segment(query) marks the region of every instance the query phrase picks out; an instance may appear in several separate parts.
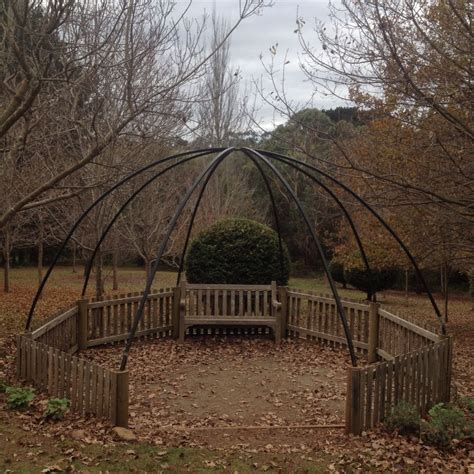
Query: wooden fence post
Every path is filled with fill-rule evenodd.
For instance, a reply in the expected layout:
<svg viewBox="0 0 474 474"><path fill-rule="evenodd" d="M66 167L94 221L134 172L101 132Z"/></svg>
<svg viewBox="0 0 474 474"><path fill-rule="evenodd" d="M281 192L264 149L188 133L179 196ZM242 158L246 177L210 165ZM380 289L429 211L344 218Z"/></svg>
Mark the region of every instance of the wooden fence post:
<svg viewBox="0 0 474 474"><path fill-rule="evenodd" d="M88 299L77 300L78 310L78 346L79 350L84 350L87 348L88 330Z"/></svg>
<svg viewBox="0 0 474 474"><path fill-rule="evenodd" d="M282 338L286 338L287 334L287 322L288 300L288 292L287 287L278 287L279 297L281 304L280 318L281 326L280 333Z"/></svg>
<svg viewBox="0 0 474 474"><path fill-rule="evenodd" d="M179 329L180 319L179 315L180 307L181 292L181 288L182 287L178 286L173 288L173 302L172 325L172 337L177 340L179 336Z"/></svg>
<svg viewBox="0 0 474 474"><path fill-rule="evenodd" d="M361 368L351 367L347 369L347 383L345 423L346 427L346 433L358 435L362 432L362 423L360 405L361 390L360 389L360 378Z"/></svg>
<svg viewBox="0 0 474 474"><path fill-rule="evenodd" d="M129 374L127 370L124 371L116 372L117 387L116 398L116 416L115 418L117 426L128 428L129 408Z"/></svg>
<svg viewBox="0 0 474 474"><path fill-rule="evenodd" d="M378 311L380 304L375 302L370 302L369 309L369 323L368 346L368 363L375 363L377 360L377 350L379 339L379 316Z"/></svg>
<svg viewBox="0 0 474 474"><path fill-rule="evenodd" d="M449 342L448 343L448 359L447 364L448 364L446 377L447 395L446 402L450 402L451 396L452 371L453 365L453 336L449 334L448 338Z"/></svg>
<svg viewBox="0 0 474 474"><path fill-rule="evenodd" d="M452 336L448 335L440 335L440 340L446 344L444 348L445 355L443 363L439 365L443 373L440 373L439 382L440 386L439 388L442 400L444 402L450 402L452 369L452 348L453 340Z"/></svg>
<svg viewBox="0 0 474 474"><path fill-rule="evenodd" d="M180 284L180 293L178 303L178 317L179 321L178 330L178 336L179 342L184 342L186 329L185 324L185 315L186 309L185 305L186 293L186 281L183 277Z"/></svg>
<svg viewBox="0 0 474 474"><path fill-rule="evenodd" d="M20 379L22 378L21 375L22 352L22 336L18 335L16 339L17 343L16 352L16 370L17 378Z"/></svg>

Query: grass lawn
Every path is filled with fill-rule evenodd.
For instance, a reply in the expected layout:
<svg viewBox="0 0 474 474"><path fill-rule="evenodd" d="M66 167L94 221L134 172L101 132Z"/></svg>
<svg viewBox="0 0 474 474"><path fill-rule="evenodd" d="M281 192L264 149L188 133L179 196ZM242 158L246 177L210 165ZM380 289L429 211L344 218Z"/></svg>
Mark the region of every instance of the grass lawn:
<svg viewBox="0 0 474 474"><path fill-rule="evenodd" d="M265 439L266 434L241 433L236 443L221 449L211 448L210 440L194 445L184 438L169 440L149 440L137 443L119 443L111 436L109 427L94 419L80 420L69 414L66 421L57 424L41 422L41 404L45 397L38 396L34 406L25 412L15 412L5 408L5 395L0 393L0 468L2 472L217 472L243 473L261 471L290 472L392 472L466 472L474 462L468 453L474 449L465 446L451 452L441 452L416 442L388 435L380 429L359 438L346 437L341 431L335 432L314 430L288 433L286 442L277 449L275 441ZM11 271L11 292L6 294L0 290L0 381L11 373L14 349L11 336L21 331L38 282L36 269L22 268ZM470 299L463 295L456 295L450 300L448 330L455 338L455 388L462 396L474 394L474 314ZM39 305L35 318L37 322L79 298L82 285L82 268L75 274L70 267L59 267L53 274ZM378 295L380 303L394 313L417 320L436 322L433 311L427 298L421 295L410 294L408 298L401 292L391 291ZM119 272L119 293L143 290L145 278L144 269L122 268ZM323 278L317 277L291 278L290 286L329 294L329 289ZM154 287L174 286L177 275L173 272L158 272ZM362 300L365 295L357 290L341 290L341 295ZM71 431L85 430L86 437L78 441L71 438ZM107 291L111 288L110 270L108 270ZM93 294L93 281L87 294Z"/></svg>

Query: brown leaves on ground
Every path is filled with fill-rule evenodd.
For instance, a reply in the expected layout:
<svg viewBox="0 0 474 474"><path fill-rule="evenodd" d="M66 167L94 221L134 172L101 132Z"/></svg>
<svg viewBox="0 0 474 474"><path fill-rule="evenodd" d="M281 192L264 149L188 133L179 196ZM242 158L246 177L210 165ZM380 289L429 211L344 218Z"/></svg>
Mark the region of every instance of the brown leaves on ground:
<svg viewBox="0 0 474 474"><path fill-rule="evenodd" d="M159 436L163 428L209 427L224 426L232 427L245 425L274 426L328 424L342 424L344 419L344 411L347 353L301 340L288 341L278 346L271 340L232 337L222 338L193 338L182 344L169 340L136 341L129 358L130 384L130 424L142 437ZM88 351L87 357L113 368L117 368L123 348L119 346L105 349Z"/></svg>
<svg viewBox="0 0 474 474"><path fill-rule="evenodd" d="M474 313L473 304L471 298L456 295L451 297L449 307L448 322L446 326L448 334L452 335L454 339L454 376L453 381L455 391L461 396L474 395ZM382 306L395 314L405 317L411 320L436 324L437 320L427 296L410 294L409 298L405 299L402 294L395 292L386 292L380 300ZM442 302L438 301L439 306Z"/></svg>
<svg viewBox="0 0 474 474"><path fill-rule="evenodd" d="M29 310L38 287L38 279L36 270L31 268L16 268L11 271L11 279L10 292L6 293L0 289L0 341L4 338L23 331ZM80 267L73 273L71 267L63 267L59 266L53 271L49 280L37 305L33 321L33 327L37 327L42 320L62 309L68 307L80 298L83 282L84 269ZM107 294L124 293L143 290L145 279L145 272L140 268L126 268L120 270L120 290L115 292L109 291L110 285L110 277L107 281ZM155 279L156 287L165 287L174 285L176 276L175 272L158 272ZM93 297L93 275L92 275L87 294ZM105 271L106 275L110 272Z"/></svg>
<svg viewBox="0 0 474 474"><path fill-rule="evenodd" d="M238 338L224 340L192 338L182 346L169 340L136 340L129 361L131 388L131 426L140 440L156 445L158 451L170 446L207 447L220 457L208 460L207 470L223 470L230 455L244 458L256 470L280 470L296 459L301 463L313 463L325 456L330 459L329 470L335 472L357 471L448 472L468 472L474 468L474 447L460 443L453 452L442 452L422 444L416 439L407 439L376 430L359 437L348 437L339 429L285 429L241 430L237 426L281 426L286 425L343 423L345 391L345 371L348 361L347 352L302 341L287 341L279 347L269 340ZM59 423L44 423L41 417L46 397L39 393L32 407L24 412L7 411L1 401L1 423L29 436L31 446L41 446L46 440L69 439L72 431L83 430L82 452L76 453L84 465L90 462L88 449L95 446L113 446L117 443L108 424L94 418L84 419L71 412ZM9 294L0 293L0 337L5 338L1 351L0 378L12 373L14 366L14 347L10 335L21 330L37 284L34 271L18 271ZM474 394L474 313L470 299L455 296L450 302L448 332L455 336L454 382L458 393L463 396ZM70 269L61 269L48 288L38 308L38 321L79 298L82 274L72 274ZM402 293L388 292L378 297L381 304L393 313L418 321L436 323L433 311L426 296L410 294L407 300ZM109 367L117 368L123 346L118 345L87 352L87 356ZM141 290L143 273L138 270L126 270L122 279L130 291ZM166 285L172 283L173 273L160 278ZM205 430L217 426L231 428L227 430ZM347 290L348 295L357 298L360 293ZM43 468L55 468L56 460Z"/></svg>

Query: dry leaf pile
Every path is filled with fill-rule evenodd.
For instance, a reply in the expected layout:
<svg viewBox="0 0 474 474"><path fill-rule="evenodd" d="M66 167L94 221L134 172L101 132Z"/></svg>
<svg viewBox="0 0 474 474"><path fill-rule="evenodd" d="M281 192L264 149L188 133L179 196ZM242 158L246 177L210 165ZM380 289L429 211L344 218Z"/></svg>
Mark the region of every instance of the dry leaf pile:
<svg viewBox="0 0 474 474"><path fill-rule="evenodd" d="M181 345L169 340L136 340L129 361L131 388L130 425L140 442L150 442L160 452L170 446L207 447L218 453L218 459L209 460L206 468L211 471L225 470L228 456L237 456L250 462L256 471L280 471L294 460L313 462L321 456L330 456L329 470L333 472L399 471L404 472L474 472L474 447L461 442L449 453L422 444L419 440L390 435L381 429L357 437L345 436L342 429L238 429L244 426L276 426L344 423L345 369L349 363L345 349L337 350L304 341L288 341L277 347L271 340L230 337L226 339L194 338ZM45 423L42 418L46 397L39 393L31 408L22 413L6 410L0 400L1 423L25 433L25 444L31 453L41 452L43 445L57 439L78 439L83 449L62 453L65 463L77 457L83 464L93 466L97 461L87 450L87 446L113 446L118 442L109 425L95 418L84 419L70 412L65 419L56 423ZM465 298L452 298L448 333L455 335L454 382L458 395L474 395L474 313L471 302ZM14 286L12 293L0 296L0 337L2 341L0 363L0 378L12 379L14 372L14 341L11 333L21 330L34 290L34 284L24 281ZM388 292L380 298L382 304L395 313L422 322L435 320L426 297L411 295L407 301L400 293ZM68 282L47 291L38 309L38 321L76 300L81 277L75 274ZM89 351L84 355L108 367L117 368L123 346L118 345ZM55 463L50 463L44 472L56 472ZM268 462L262 463L256 458L268 453ZM138 455L130 453L130 460Z"/></svg>
<svg viewBox="0 0 474 474"><path fill-rule="evenodd" d="M258 426L274 426L328 424L343 424L347 354L341 350L334 350L304 341L288 341L279 346L270 340L228 337L224 338L194 338L181 345L171 340L150 340L136 343L129 358L130 384L130 424L137 432L146 436L156 435L166 428ZM113 368L117 367L123 347L119 346L100 350L91 350L85 356Z"/></svg>

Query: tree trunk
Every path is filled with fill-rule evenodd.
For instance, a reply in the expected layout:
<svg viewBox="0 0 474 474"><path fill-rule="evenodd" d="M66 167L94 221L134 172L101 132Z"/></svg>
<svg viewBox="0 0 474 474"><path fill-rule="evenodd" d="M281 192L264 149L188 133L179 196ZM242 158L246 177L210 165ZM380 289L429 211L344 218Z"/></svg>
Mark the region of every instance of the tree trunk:
<svg viewBox="0 0 474 474"><path fill-rule="evenodd" d="M37 244L37 248L38 254L37 259L38 281L38 285L41 285L41 283L43 276L43 263L44 241L44 230L42 221L40 219L39 228L39 234Z"/></svg>
<svg viewBox="0 0 474 474"><path fill-rule="evenodd" d="M113 290L118 290L119 287L118 282L118 251L116 247L115 247L113 251L112 259L113 261Z"/></svg>
<svg viewBox="0 0 474 474"><path fill-rule="evenodd" d="M10 291L10 237L8 229L5 229L4 234L5 239L4 240L3 256L4 260L4 292L7 293Z"/></svg>
<svg viewBox="0 0 474 474"><path fill-rule="evenodd" d="M443 271L444 269L444 301L445 323L449 322L448 321L448 307L449 299L448 278L448 265L445 261Z"/></svg>
<svg viewBox="0 0 474 474"><path fill-rule="evenodd" d="M76 262L76 243L73 239L72 246L72 273L77 273Z"/></svg>
<svg viewBox="0 0 474 474"><path fill-rule="evenodd" d="M445 293L445 281L444 276L445 278L444 269L444 264L440 266L440 289L442 294L444 295Z"/></svg>
<svg viewBox="0 0 474 474"><path fill-rule="evenodd" d="M149 259L145 259L145 265L146 277L146 281L148 281L148 279L151 273L151 260Z"/></svg>
<svg viewBox="0 0 474 474"><path fill-rule="evenodd" d="M408 307L409 291L409 274L408 269L405 269L405 294L406 304Z"/></svg>
<svg viewBox="0 0 474 474"><path fill-rule="evenodd" d="M103 267L103 258L102 251L98 250L95 261L95 265L96 271L95 279L96 285L95 284L96 292L95 290L96 296L98 299L104 293L103 280L102 276L103 272L102 273Z"/></svg>

